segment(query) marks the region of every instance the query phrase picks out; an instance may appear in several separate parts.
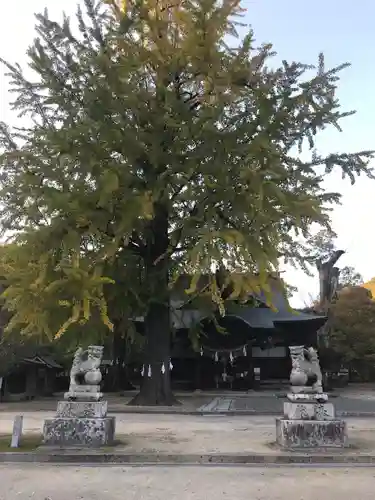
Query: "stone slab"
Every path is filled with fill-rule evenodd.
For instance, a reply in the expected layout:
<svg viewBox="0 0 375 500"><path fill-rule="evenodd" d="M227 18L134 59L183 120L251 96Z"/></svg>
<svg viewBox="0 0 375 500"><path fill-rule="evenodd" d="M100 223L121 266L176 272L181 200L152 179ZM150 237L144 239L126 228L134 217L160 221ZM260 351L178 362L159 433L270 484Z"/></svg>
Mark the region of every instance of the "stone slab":
<svg viewBox="0 0 375 500"><path fill-rule="evenodd" d="M295 449L312 448L343 448L347 443L347 429L346 422L338 419L321 421L313 420L293 420L280 418L276 420L276 442L283 448Z"/></svg>
<svg viewBox="0 0 375 500"><path fill-rule="evenodd" d="M102 401L94 402L88 401L84 402L80 401L59 401L57 408L56 417L61 418L75 417L88 418L103 418L107 416L108 406L108 401Z"/></svg>
<svg viewBox="0 0 375 500"><path fill-rule="evenodd" d="M114 441L115 427L115 417L108 417L104 418L58 418L45 420L43 432L43 444L49 446L69 447L73 446L84 447L91 447L93 448L108 445L112 445Z"/></svg>
<svg viewBox="0 0 375 500"><path fill-rule="evenodd" d="M88 385L82 384L84 385L78 385L71 387L69 392L82 392L87 393L87 392L91 393L95 393L100 392L100 385Z"/></svg>
<svg viewBox="0 0 375 500"><path fill-rule="evenodd" d="M85 402L90 401L101 401L103 397L103 393L99 392L74 392L70 391L64 394L64 399L67 401L81 401Z"/></svg>
<svg viewBox="0 0 375 500"><path fill-rule="evenodd" d="M14 419L12 435L10 448L17 448L20 446L21 436L22 438L23 422L23 416L21 415L17 415Z"/></svg>
<svg viewBox="0 0 375 500"><path fill-rule="evenodd" d="M333 420L335 417L335 411L333 403L303 402L284 402L283 408L284 412L284 418L292 420Z"/></svg>
<svg viewBox="0 0 375 500"><path fill-rule="evenodd" d="M293 402L302 401L306 402L310 401L314 402L318 401L319 402L326 402L328 399L328 394L326 393L308 393L304 392L300 393L295 393L291 392L293 393L288 393L287 396L288 400L292 401Z"/></svg>

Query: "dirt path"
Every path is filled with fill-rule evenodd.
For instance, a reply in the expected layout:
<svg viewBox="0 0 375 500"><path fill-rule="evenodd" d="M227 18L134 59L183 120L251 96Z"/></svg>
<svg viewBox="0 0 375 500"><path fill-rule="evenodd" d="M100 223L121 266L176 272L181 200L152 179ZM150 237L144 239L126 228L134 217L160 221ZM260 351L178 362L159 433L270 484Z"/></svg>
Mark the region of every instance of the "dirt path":
<svg viewBox="0 0 375 500"><path fill-rule="evenodd" d="M280 451L270 445L275 439L275 417L245 417L172 415L118 414L116 418L116 434L125 444L116 450L131 453L168 453L185 454L208 453L275 453ZM375 419L348 419L348 429L350 442L356 447L348 451L353 454L360 453L375 454ZM29 412L24 415L24 433L41 433L43 426L44 419L53 417L55 412ZM1 412L0 417L0 434L11 433L15 413Z"/></svg>
<svg viewBox="0 0 375 500"><path fill-rule="evenodd" d="M0 466L0 500L130 500L163 500L167 498L183 500L205 500L209 499L222 500L313 500L329 498L333 500L369 500L374 498L374 469L334 469L290 468L286 469L242 468L165 467L145 468L111 467L96 468L80 467L26 466L21 467L9 466Z"/></svg>

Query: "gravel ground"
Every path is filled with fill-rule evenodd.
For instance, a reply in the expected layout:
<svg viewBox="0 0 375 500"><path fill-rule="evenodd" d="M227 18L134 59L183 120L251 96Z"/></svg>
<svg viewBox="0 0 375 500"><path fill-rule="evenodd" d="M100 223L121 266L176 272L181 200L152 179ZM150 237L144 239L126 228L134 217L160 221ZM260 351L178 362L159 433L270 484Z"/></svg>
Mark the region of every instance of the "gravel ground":
<svg viewBox="0 0 375 500"><path fill-rule="evenodd" d="M342 395L331 399L330 401L334 403L337 414L343 413L354 413L358 412L363 413L375 413L375 399L373 394L349 394L347 395ZM283 400L275 397L276 396L266 396L257 398L257 397L240 398L233 398L229 407L230 410L253 410L258 414L274 412L275 413L280 413L282 409Z"/></svg>
<svg viewBox="0 0 375 500"><path fill-rule="evenodd" d="M197 410L203 406L211 407L209 411L222 410L239 411L250 410L260 415L265 414L280 414L282 411L283 399L278 398L271 392L265 392L236 395L235 393L230 393L219 395L205 393L185 395L179 394L178 398L182 404L175 409L188 412ZM371 390L363 390L345 389L340 396L330 399L335 405L338 416L341 412L352 414L353 417L356 412L363 413L371 413L375 414L375 391ZM48 398L25 402L4 402L0 403L0 412L20 412L49 411L55 411L59 397L54 398ZM119 413L128 412L132 408L127 406L132 396L118 396L110 394L106 395L111 413ZM163 409L168 413L172 409L167 407ZM143 408L143 411L147 412L147 408ZM151 410L155 410L154 406Z"/></svg>
<svg viewBox="0 0 375 500"><path fill-rule="evenodd" d="M42 398L29 401L5 402L0 402L0 412L15 411L23 412L34 411L55 411L58 401L63 399L63 394L52 397ZM174 407L158 407L167 412L171 410L188 411L186 412L194 411L213 400L214 395L210 394L201 393L199 394L190 394L186 395L176 394L177 398L182 405ZM112 394L105 394L105 398L108 402L109 411L113 413L119 413L128 412L133 408L140 408L138 407L131 407L127 405L136 394L136 392L122 396ZM148 407L141 408L147 413ZM156 407L151 407L152 411Z"/></svg>
<svg viewBox="0 0 375 500"><path fill-rule="evenodd" d="M269 468L229 468L169 467L141 468L115 467L91 468L87 467L27 466L0 466L0 500L163 500L167 498L185 500L316 500L328 498L332 500L373 500L375 469L356 469Z"/></svg>
<svg viewBox="0 0 375 500"><path fill-rule="evenodd" d="M123 444L115 449L119 452L132 453L166 453L181 454L214 453L232 453L236 454L247 453L275 454L279 452L278 448L269 445L275 441L275 418L271 416L242 416L232 417L216 415L204 416L180 415L116 414L116 436L121 439ZM335 452L353 454L362 453L371 454L375 453L375 419L347 419L349 442L355 447ZM45 418L54 418L54 413L42 412L25 412L24 419L24 433L41 433ZM15 413L9 413L1 412L0 417L0 434L11 433Z"/></svg>

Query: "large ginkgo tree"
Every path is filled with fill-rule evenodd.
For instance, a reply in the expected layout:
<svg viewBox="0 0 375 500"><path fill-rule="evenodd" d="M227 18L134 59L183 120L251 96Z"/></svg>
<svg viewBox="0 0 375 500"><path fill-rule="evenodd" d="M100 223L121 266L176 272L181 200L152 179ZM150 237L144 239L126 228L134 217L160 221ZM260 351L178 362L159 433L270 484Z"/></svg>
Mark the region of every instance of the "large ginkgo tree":
<svg viewBox="0 0 375 500"><path fill-rule="evenodd" d="M13 107L24 119L25 126L17 130L1 125L1 220L4 228L15 242L1 266L8 284L5 294L6 306L13 315L8 329L19 328L26 335L61 336L71 325L88 320L95 313L110 329L113 323L105 300L112 283L121 282L116 302L125 304L130 318L143 316L145 329L144 382L136 404L171 404L175 401L170 386L171 298L181 275L192 277L185 296L196 293L200 275L205 275L205 285L198 290L222 315L224 308L221 292L232 280L232 299L267 287L267 274L275 270L281 257L298 260L303 256L295 237L306 233L312 223L327 224L328 216L325 207L339 199L339 194L323 192L322 178L337 168L353 180L358 173L369 174L370 152L335 152L323 157L313 148L316 135L326 127L339 127L339 120L351 113L341 110L335 94L339 72L347 66L327 70L321 54L316 68L293 61L275 65L271 44L256 48L252 30L241 39L235 33L244 11L239 0L130 0L126 2L86 0L72 23L66 16L60 24L49 19L47 12L37 16L37 37L27 53L34 79L27 79L19 65L7 63L15 99ZM219 268L226 271L219 283L214 273Z"/></svg>

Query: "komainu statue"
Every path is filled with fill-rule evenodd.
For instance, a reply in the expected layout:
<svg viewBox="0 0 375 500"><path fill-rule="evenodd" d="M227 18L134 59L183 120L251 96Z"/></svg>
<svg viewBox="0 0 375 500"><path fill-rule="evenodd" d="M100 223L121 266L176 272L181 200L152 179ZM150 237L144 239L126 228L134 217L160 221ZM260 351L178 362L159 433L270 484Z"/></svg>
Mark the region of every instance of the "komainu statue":
<svg viewBox="0 0 375 500"><path fill-rule="evenodd" d="M290 376L290 380L293 393L312 393L319 394L323 393L322 382L322 374L316 349L312 347L306 348L303 346L291 346L290 349L292 364L292 370Z"/></svg>
<svg viewBox="0 0 375 500"><path fill-rule="evenodd" d="M69 391L64 395L65 399L72 400L82 399L83 400L99 400L103 397L100 391L100 383L102 379L102 375L100 369L104 348L101 346L96 346L90 345L86 351L79 347L74 356L72 366L70 373L70 384Z"/></svg>

